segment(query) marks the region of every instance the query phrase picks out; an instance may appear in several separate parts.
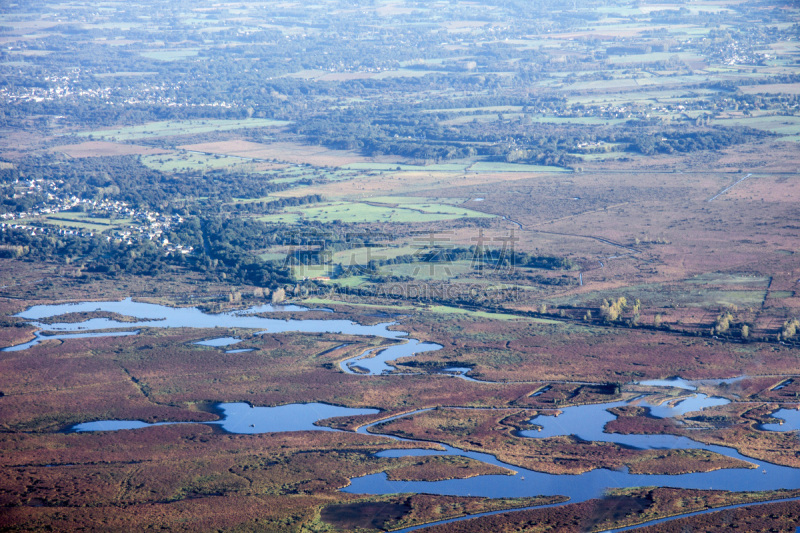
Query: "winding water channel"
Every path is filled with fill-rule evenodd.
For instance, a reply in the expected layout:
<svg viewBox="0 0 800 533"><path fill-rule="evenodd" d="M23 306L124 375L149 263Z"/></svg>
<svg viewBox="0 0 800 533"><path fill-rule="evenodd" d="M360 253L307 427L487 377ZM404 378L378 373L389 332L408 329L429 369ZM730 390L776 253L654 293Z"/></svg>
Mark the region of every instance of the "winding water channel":
<svg viewBox="0 0 800 533"><path fill-rule="evenodd" d="M444 451L421 450L391 450L378 453L381 457L419 455L458 455L508 469L514 475L491 475L431 482L391 481L382 473L352 479L345 492L363 494L417 493L482 496L497 498L545 495L565 495L574 503L600 497L609 488L647 486L744 491L800 489L800 470L753 460L728 447L702 444L689 438L670 435L623 435L606 433L603 428L616 417L608 409L633 403L649 408L652 416L669 417L728 403L725 399L693 393L694 383L669 380L641 384L684 388L687 392L685 400L665 405L649 404L646 397L625 401L562 408L559 416L538 416L531 421L542 429L521 431L516 435L523 438L544 438L562 435L573 435L587 441L608 442L639 449L703 449L750 463L753 468L724 469L710 472L674 475L634 475L625 470L597 469L580 475L557 475L538 472L505 463L488 454L464 450L440 443ZM388 339L398 342L381 350L371 350L341 363L342 372L369 375L385 374L394 370L387 362L421 352L439 350L441 346L408 338L406 333L389 329L391 322L367 326L344 320L289 320L259 316L253 313L278 313L279 309L261 307L237 312L208 314L194 308L173 308L128 300L117 302L89 302L74 304L36 306L16 315L28 320L39 329L34 340L5 350L24 350L48 338L64 338L100 335L133 335L143 327L164 328L249 328L271 333L286 332L339 333ZM223 416L215 424L232 433L253 433L310 430L336 431L314 423L335 416L379 413L373 409L353 409L317 403L295 404L269 408L255 407L242 403L218 404ZM125 322L104 318L96 318L78 323L43 323L39 320L69 313L92 311L114 312L134 319ZM152 425L137 421L101 421L76 425L72 431L96 431L143 428ZM800 427L800 411L783 409L774 415L786 423L763 425L762 430L788 431ZM421 410L366 425L356 430L362 434L375 434L399 441L409 440L379 432L378 424L427 411ZM235 343L235 338L221 337L202 344L224 347ZM449 370L462 377L470 369L457 367Z"/></svg>

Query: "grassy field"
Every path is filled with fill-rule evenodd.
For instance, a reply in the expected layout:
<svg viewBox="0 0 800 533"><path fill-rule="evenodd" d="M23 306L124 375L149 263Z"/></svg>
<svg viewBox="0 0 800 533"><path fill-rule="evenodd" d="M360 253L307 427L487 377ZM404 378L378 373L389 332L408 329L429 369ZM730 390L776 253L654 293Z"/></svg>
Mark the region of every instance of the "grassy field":
<svg viewBox="0 0 800 533"><path fill-rule="evenodd" d="M468 274L473 272L473 265L471 261L467 260L461 261L454 261L415 263L388 265L381 268L381 272L395 276L410 277L416 280L429 281L433 280L438 281L444 281L462 275Z"/></svg>
<svg viewBox="0 0 800 533"><path fill-rule="evenodd" d="M237 170L248 171L252 171L253 164L247 160L237 157L218 155L211 155L181 151L178 151L160 155L143 156L140 161L146 166L158 171L170 173L174 172L199 171L238 167Z"/></svg>
<svg viewBox="0 0 800 533"><path fill-rule="evenodd" d="M632 286L621 289L613 289L606 291L586 293L580 296L572 296L554 299L553 303L560 305L585 305L589 303L597 304L604 299L610 299L624 296L630 301L640 299L646 307L665 308L673 306L679 306L685 308L702 308L715 310L722 306L734 305L740 308L760 307L766 297L766 289L749 289L733 290L715 288L711 286L665 286L658 284L649 285Z"/></svg>
<svg viewBox="0 0 800 533"><path fill-rule="evenodd" d="M432 203L441 204L460 204L468 200L465 198L451 198L429 197L407 196L377 196L369 198L369 201L375 203L406 206L411 205L428 204Z"/></svg>
<svg viewBox="0 0 800 533"><path fill-rule="evenodd" d="M198 55L199 49L181 49L179 50L160 50L140 52L140 55L146 58L164 61L175 61Z"/></svg>
<svg viewBox="0 0 800 533"><path fill-rule="evenodd" d="M426 307L427 311L438 314L451 314L464 315L478 318L500 320L515 320L524 318L526 320L539 323L557 324L559 322L555 321L542 319L533 319L526 317L521 317L516 315L501 313L493 313L480 311L476 311L441 305Z"/></svg>
<svg viewBox="0 0 800 533"><path fill-rule="evenodd" d="M614 64L645 63L649 63L672 60L675 57L682 61L699 61L703 59L702 56L693 53L669 52L653 52L646 54L633 54L629 55L613 56L608 59L609 63Z"/></svg>
<svg viewBox="0 0 800 533"><path fill-rule="evenodd" d="M381 222L404 223L419 223L458 219L467 217L484 218L490 218L494 216L471 210L444 204L434 204L414 205L414 208L399 207L393 207L356 202L333 202L292 208L290 212L259 217L261 221L276 223L296 223L302 219L319 222L328 223L335 221L340 221L344 223L366 223Z"/></svg>
<svg viewBox="0 0 800 533"><path fill-rule="evenodd" d="M66 228L73 229L87 230L94 232L102 232L107 230L116 229L129 225L133 223L133 219L116 219L112 220L101 218L91 218L82 213L66 212L43 216L44 223ZM16 223L36 225L40 223L40 219L20 219Z"/></svg>
<svg viewBox="0 0 800 533"><path fill-rule="evenodd" d="M300 142L254 142L237 139L210 142L179 146L183 149L213 154L236 156L302 165L308 165L320 169L338 167L345 167L352 163L367 162L369 159L353 151L337 150L315 145L311 145ZM263 127L267 125L280 126L288 123L284 122L266 120L261 125L257 124L251 127Z"/></svg>
<svg viewBox="0 0 800 533"><path fill-rule="evenodd" d="M102 141L88 141L79 144L65 145L54 147L51 151L64 153L73 158L114 156L135 155L150 155L163 154L168 153L161 149L131 144L118 143Z"/></svg>
<svg viewBox="0 0 800 533"><path fill-rule="evenodd" d="M292 274L295 279L301 280L306 278L323 277L328 277L332 274L333 265L298 265L292 267Z"/></svg>
<svg viewBox="0 0 800 533"><path fill-rule="evenodd" d="M493 173L518 172L570 172L569 170L561 167L536 165L495 162L478 162L468 167L471 172Z"/></svg>
<svg viewBox="0 0 800 533"><path fill-rule="evenodd" d="M765 289L768 287L770 279L767 277L754 275L717 272L698 275L691 278L684 282L694 284L719 285L753 285L761 287Z"/></svg>
<svg viewBox="0 0 800 533"><path fill-rule="evenodd" d="M357 307L373 309L394 309L411 310L416 308L414 306L404 305L382 305L350 302L335 300L320 298L309 298L302 301L306 305L317 305L321 306L330 305L337 305Z"/></svg>
<svg viewBox="0 0 800 533"><path fill-rule="evenodd" d="M367 278L364 276L350 276L343 278L337 278L333 283L341 287L348 288L352 288L357 287L361 285L367 281Z"/></svg>
<svg viewBox="0 0 800 533"><path fill-rule="evenodd" d="M392 163L365 162L361 163L352 163L346 165L342 168L363 171L417 171L422 170L432 172L438 171L441 172L465 171L469 163L450 163L426 165L397 164Z"/></svg>
<svg viewBox="0 0 800 533"><path fill-rule="evenodd" d="M396 247L364 247L336 252L333 256L333 261L345 265L365 265L371 260L375 260L392 259L401 255L412 255L421 251L421 248L416 246L398 246Z"/></svg>
<svg viewBox="0 0 800 533"><path fill-rule="evenodd" d="M765 116L758 116L724 119L718 119L714 121L716 124L724 126L744 126L771 132L782 135L793 136L800 135L800 117L796 116L769 115Z"/></svg>
<svg viewBox="0 0 800 533"><path fill-rule="evenodd" d="M132 126L115 129L80 132L79 136L121 141L185 135L250 128L274 127L283 126L289 123L282 121L278 121L267 119L245 119L237 120L205 119L203 120L186 120L154 122L136 126Z"/></svg>

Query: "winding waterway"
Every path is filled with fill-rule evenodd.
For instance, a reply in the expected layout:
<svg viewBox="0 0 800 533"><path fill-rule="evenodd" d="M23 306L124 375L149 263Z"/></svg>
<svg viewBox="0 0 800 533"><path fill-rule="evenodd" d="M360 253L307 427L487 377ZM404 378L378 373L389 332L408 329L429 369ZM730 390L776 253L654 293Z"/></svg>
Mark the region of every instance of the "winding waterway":
<svg viewBox="0 0 800 533"><path fill-rule="evenodd" d="M378 337L398 342L386 348L369 350L340 364L342 372L376 375L394 371L386 362L423 352L439 350L441 346L408 338L406 333L389 329L393 322L367 326L344 320L289 320L259 316L254 313L279 312L275 309L256 308L237 312L209 314L194 308L174 308L126 300L118 302L89 302L74 304L35 306L17 315L28 320L39 329L34 340L5 350L24 350L47 338L65 338L104 335L132 335L142 328L212 328L216 327L258 329L262 333L296 332L337 333L368 337ZM431 482L389 481L385 472L356 478L343 491L363 494L418 493L482 496L497 498L545 495L565 495L573 503L601 497L607 489L644 486L751 491L800 488L800 470L758 461L758 467L726 469L703 473L672 475L652 475L632 474L625 470L596 469L580 475L557 475L538 472L502 462L490 454L463 450L439 442L444 451L420 450L393 450L382 452L378 456L441 455L459 455L507 469L514 475L491 475ZM641 384L679 387L689 391L683 400L664 405L650 404L645 398L601 404L562 408L559 416L538 416L531 421L542 429L517 432L522 438L544 438L570 434L587 441L609 442L640 449L702 449L754 464L753 460L728 447L702 444L689 438L670 435L623 435L606 433L603 428L616 417L608 409L632 403L648 407L652 416L667 417L725 404L728 400L692 393L696 384L677 380ZM331 429L316 425L317 421L335 416L378 413L373 409L353 409L317 403L287 405L269 408L255 407L242 403L218 404L223 419L212 423L231 433L253 433ZM134 320L124 322L105 318L96 318L78 323L43 324L40 320L70 313L92 311L118 313ZM75 425L73 431L95 431L142 428L152 425L137 421L101 421ZM796 429L800 423L800 411L780 410L774 417L786 420L784 425L764 425L763 430ZM381 435L399 441L409 440L382 433L376 427L389 419L362 426L357 433ZM222 337L203 344L218 346L232 345L236 339ZM463 376L468 368L456 367L447 370ZM402 414L394 418L414 415L423 411ZM100 331L122 328L127 331Z"/></svg>

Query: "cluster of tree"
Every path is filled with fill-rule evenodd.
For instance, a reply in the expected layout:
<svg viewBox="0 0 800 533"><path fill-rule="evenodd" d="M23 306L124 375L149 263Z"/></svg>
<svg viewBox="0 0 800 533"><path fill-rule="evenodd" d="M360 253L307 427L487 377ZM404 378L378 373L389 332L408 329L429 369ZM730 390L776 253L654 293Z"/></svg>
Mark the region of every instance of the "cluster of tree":
<svg viewBox="0 0 800 533"><path fill-rule="evenodd" d="M696 151L721 149L732 145L739 144L766 137L770 134L761 130L743 127L714 127L714 128L691 131L669 131L651 132L643 131L640 135L630 136L628 140L631 149L646 155L651 155L655 153L692 152Z"/></svg>
<svg viewBox="0 0 800 533"><path fill-rule="evenodd" d="M103 235L73 235L66 237L50 234L33 234L21 229L8 229L0 232L0 255L28 260L51 260L58 258L63 262L79 265L84 271L114 275L121 273L137 275L155 275L171 267L180 267L204 273L211 279L224 280L238 284L248 284L268 288L292 282L289 270L282 262L263 261L256 255L255 250L279 243L290 243L294 240L291 235L283 235L281 228L271 227L255 221L215 217L206 219L192 218L169 229L167 236L172 243L193 247L195 251L189 255L178 252L169 253L152 241L147 239L129 242Z"/></svg>
<svg viewBox="0 0 800 533"><path fill-rule="evenodd" d="M612 322L616 322L621 318L622 314L627 306L627 299L622 296L613 301L604 300L600 307L600 315L605 321Z"/></svg>
<svg viewBox="0 0 800 533"><path fill-rule="evenodd" d="M792 318L786 320L782 326L779 336L780 339L786 340L794 338L797 333L798 328L800 328L800 321L796 318Z"/></svg>
<svg viewBox="0 0 800 533"><path fill-rule="evenodd" d="M241 202L230 204L226 206L233 209L238 213L273 213L281 211L286 208L307 205L317 203L324 201L324 196L317 194L298 197L278 197L250 202Z"/></svg>
<svg viewBox="0 0 800 533"><path fill-rule="evenodd" d="M49 190L40 191L36 194L13 195L14 180L44 180L58 183L57 194L63 198L75 197L90 200L111 199L125 202L135 208L152 209L167 213L174 211L192 213L194 208L186 207L188 201L204 198L202 204L206 210L211 206L229 202L234 198L261 198L290 187L285 183L276 183L260 174L220 170L165 173L148 167L142 164L139 156L113 156L63 160L54 154L30 156L21 161L17 168L0 175L3 197L0 208L4 212L23 212L44 201ZM276 209L282 201L288 206L293 200L277 200ZM307 197L306 202L320 201L316 198Z"/></svg>
<svg viewBox="0 0 800 533"><path fill-rule="evenodd" d="M164 271L170 267L184 265L185 259L182 254L167 254L153 242L148 240L129 245L120 241L109 240L104 236L72 235L68 237L46 234L34 234L18 229L7 229L0 232L0 241L8 257L15 257L21 260L60 260L65 263L77 265L86 272L106 273L112 275L122 272L135 275L154 275Z"/></svg>
<svg viewBox="0 0 800 533"><path fill-rule="evenodd" d="M714 326L712 328L712 334L724 334L728 332L734 320L734 315L729 311L725 311L727 312L722 313L716 318Z"/></svg>

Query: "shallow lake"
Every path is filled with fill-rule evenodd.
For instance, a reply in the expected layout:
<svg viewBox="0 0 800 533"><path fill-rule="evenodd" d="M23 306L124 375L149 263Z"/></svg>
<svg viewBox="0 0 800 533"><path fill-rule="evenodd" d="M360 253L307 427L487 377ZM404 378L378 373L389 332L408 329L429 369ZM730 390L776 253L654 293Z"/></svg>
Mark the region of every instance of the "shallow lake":
<svg viewBox="0 0 800 533"><path fill-rule="evenodd" d="M182 327L189 328L246 328L275 333L285 332L340 333L361 336L376 336L398 342L388 347L371 350L341 363L341 370L350 373L380 374L393 370L386 362L420 352L439 350L441 346L408 338L406 333L389 329L391 322L367 326L344 320L292 320L257 316L253 314L281 312L274 308L262 306L232 313L208 314L193 308L173 308L128 300L118 302L93 302L33 307L17 315L28 320L40 329L36 340L6 350L23 350L35 345L41 338L65 338L103 335L136 334L136 331L100 332L96 330ZM487 454L462 450L443 444L445 451L415 450L393 450L381 452L381 456L448 454L468 457L515 471L513 476L499 475L433 482L389 481L384 473L354 479L344 491L354 493L382 494L402 492L499 497L545 495L566 495L573 502L600 497L608 487L659 486L746 491L800 488L800 470L758 461L759 468L742 468L681 475L635 475L623 470L598 469L579 475L556 475L540 473L504 463ZM620 402L562 408L559 416L539 416L531 421L542 427L541 431L531 430L517 433L524 438L543 438L560 435L572 435L588 441L612 442L624 446L647 449L703 449L754 463L731 448L706 445L687 438L670 435L622 435L605 433L604 426L615 416L606 410L630 402ZM224 419L213 423L232 433L252 433L311 430L334 431L313 424L325 418L357 414L376 414L375 409L353 409L317 403L295 404L268 408L239 403L218 404ZM727 403L725 399L695 394L669 404L655 405L642 398L630 401L649 408L653 416L670 417ZM84 310L114 312L136 320L124 322L103 318L77 323L42 324L36 320ZM73 431L93 431L143 428L151 425L140 421L102 421L76 425ZM641 385L677 387L693 392L699 383L676 379L645 382ZM800 411L780 410L774 416L786 421L780 430L793 429L800 425ZM463 376L469 369L465 367L450 367L444 371ZM367 433L378 422L359 428L358 433ZM222 343L233 339L221 337L216 340ZM776 430L769 424L762 429ZM303 308L291 308L295 313ZM386 435L395 440L406 440Z"/></svg>
<svg viewBox="0 0 800 533"><path fill-rule="evenodd" d="M214 347L220 347L229 346L241 342L241 339L233 337L220 337L222 338L207 339L209 340L195 342L194 344L205 346Z"/></svg>
<svg viewBox="0 0 800 533"><path fill-rule="evenodd" d="M742 455L732 448L704 444L685 437L670 435L631 435L611 434L604 431L605 425L616 418L608 409L629 404L642 405L642 398L632 400L562 408L558 416L536 416L531 422L542 427L541 431L531 430L517 432L518 436L529 438L544 438L570 434L587 441L608 442L639 449L702 449L744 461L759 467L717 470L712 472L671 475L630 474L625 470L597 469L580 475L556 475L537 472L504 463L489 454L461 450L444 444L446 451L441 452L426 450L391 450L376 454L383 457L401 457L409 455L459 455L507 468L516 472L514 476L481 476L474 478L428 482L390 481L384 473L355 478L344 491L354 493L385 494L399 492L406 492L497 497L515 497L539 495L567 495L572 503L602 496L606 489L641 486L657 486L740 491L773 490L784 488L800 488L800 470L754 460ZM360 428L359 433L367 432L377 423Z"/></svg>
<svg viewBox="0 0 800 533"><path fill-rule="evenodd" d="M778 431L782 432L791 431L796 431L800 430L800 410L796 409L780 409L773 414L772 417L783 421L783 423L762 424L760 427L765 430L772 431Z"/></svg>
<svg viewBox="0 0 800 533"><path fill-rule="evenodd" d="M389 322L368 326L345 320L299 320L261 317L255 314L286 312L302 312L308 309L297 306L274 307L270 305L258 306L242 311L214 314L206 313L196 308L173 308L160 305L137 302L127 299L117 302L86 302L74 304L42 305L32 307L14 316L27 319L40 330L35 339L31 342L3 349L9 351L23 350L36 345L44 338L66 339L79 337L135 334L135 332L87 332L120 328L242 328L262 330L258 333L279 333L292 332L315 333L335 333L379 337L401 341L374 355L370 352L351 359L342 363L342 371L353 373L350 366L357 366L367 374L380 374L395 370L385 362L399 358L411 356L415 353L439 349L439 345L405 338L407 333L388 329L395 322ZM115 313L134 319L124 322L106 318L96 318L76 323L65 323L44 324L37 320L73 313L93 311ZM233 338L228 337L199 343L211 346L222 346Z"/></svg>
<svg viewBox="0 0 800 533"><path fill-rule="evenodd" d="M374 414L380 413L378 409L356 409L320 403L292 404L274 407L255 407L243 402L217 404L215 407L221 411L223 416L222 420L203 423L211 425L220 425L226 432L238 434L252 434L272 432L305 431L335 431L334 429L315 425L318 421L333 417ZM70 431L83 432L134 429L163 425L189 423L187 422L165 422L150 424L140 421L121 421L108 420L78 424L72 427Z"/></svg>

